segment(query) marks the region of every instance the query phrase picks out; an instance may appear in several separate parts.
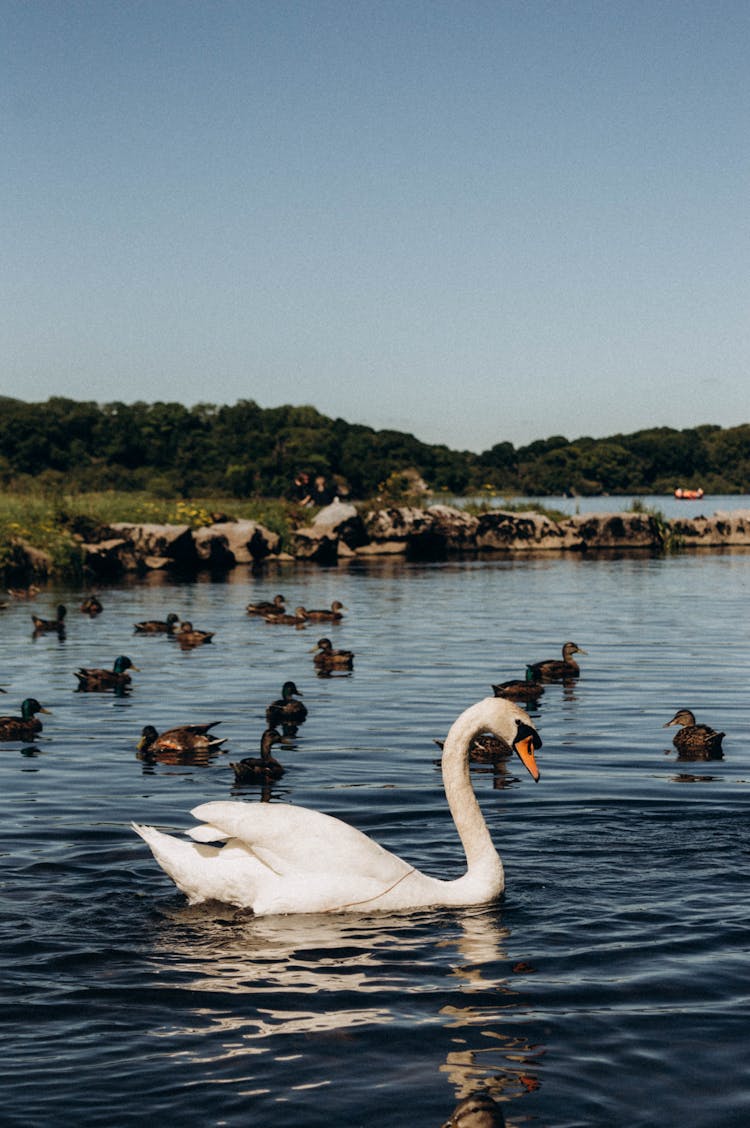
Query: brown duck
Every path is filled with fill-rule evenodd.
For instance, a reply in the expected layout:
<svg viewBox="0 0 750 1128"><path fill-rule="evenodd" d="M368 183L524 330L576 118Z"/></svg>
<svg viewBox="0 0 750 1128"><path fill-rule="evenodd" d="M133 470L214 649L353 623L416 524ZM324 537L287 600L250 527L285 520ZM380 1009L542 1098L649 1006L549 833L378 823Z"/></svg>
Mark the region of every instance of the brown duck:
<svg viewBox="0 0 750 1128"><path fill-rule="evenodd" d="M280 725L287 734L290 729L294 729L307 718L308 710L303 702L294 698L303 696L293 681L286 681L281 689L282 696L269 704L266 710L266 720L269 729L275 729Z"/></svg>
<svg viewBox="0 0 750 1128"><path fill-rule="evenodd" d="M93 595L85 598L80 605L80 611L93 617L101 613L103 609L103 605L97 596Z"/></svg>
<svg viewBox="0 0 750 1128"><path fill-rule="evenodd" d="M304 626L307 620L307 613L304 607L298 606L293 613L277 612L265 614L263 617L265 622L272 624L297 626L300 627Z"/></svg>
<svg viewBox="0 0 750 1128"><path fill-rule="evenodd" d="M137 748L140 753L147 753L151 751L173 751L182 752L207 749L217 749L225 742L226 738L219 738L211 734L210 730L220 723L218 721L205 724L189 724L172 728L161 733L152 725L144 725Z"/></svg>
<svg viewBox="0 0 750 1128"><path fill-rule="evenodd" d="M65 633L65 619L67 611L65 605L59 603L56 613L57 617L53 620L48 620L35 615L31 616L35 633L57 632L59 634Z"/></svg>
<svg viewBox="0 0 750 1128"><path fill-rule="evenodd" d="M696 724L695 717L691 710L683 708L677 711L673 718L662 727L668 727L673 725L682 726L673 738L673 744L677 751L680 759L703 760L717 760L723 758L722 743L725 733L716 731L705 724Z"/></svg>
<svg viewBox="0 0 750 1128"><path fill-rule="evenodd" d="M305 613L307 619L315 621L340 622L343 618L342 611L348 609L338 600L334 600L331 605L330 609L307 609Z"/></svg>
<svg viewBox="0 0 750 1128"><path fill-rule="evenodd" d="M182 647L194 647L208 643L210 643L215 633L194 628L190 621L183 621L174 633L175 636Z"/></svg>
<svg viewBox="0 0 750 1128"><path fill-rule="evenodd" d="M246 607L247 613L252 615L283 614L285 611L285 597L280 594L276 594L272 601L264 600L253 603L248 603Z"/></svg>
<svg viewBox="0 0 750 1128"><path fill-rule="evenodd" d="M546 660L528 665L526 672L530 671L532 680L537 681L555 681L578 677L580 673L580 667L572 656L577 653L584 654L588 653L572 641L566 641L562 647L562 660Z"/></svg>
<svg viewBox="0 0 750 1128"><path fill-rule="evenodd" d="M134 631L137 633L152 634L174 633L179 622L179 616L174 613L169 613L164 620L147 620L138 622L134 624Z"/></svg>
<svg viewBox="0 0 750 1128"><path fill-rule="evenodd" d="M320 638L314 649L315 653L313 661L319 671L327 672L333 670L353 670L354 653L348 650L334 649L329 638Z"/></svg>
<svg viewBox="0 0 750 1128"><path fill-rule="evenodd" d="M264 783L281 778L284 773L284 768L271 754L271 746L281 742L282 738L279 732L272 728L267 728L263 734L261 740L261 757L247 757L238 762L230 764L235 776L235 783L240 785L250 783Z"/></svg>

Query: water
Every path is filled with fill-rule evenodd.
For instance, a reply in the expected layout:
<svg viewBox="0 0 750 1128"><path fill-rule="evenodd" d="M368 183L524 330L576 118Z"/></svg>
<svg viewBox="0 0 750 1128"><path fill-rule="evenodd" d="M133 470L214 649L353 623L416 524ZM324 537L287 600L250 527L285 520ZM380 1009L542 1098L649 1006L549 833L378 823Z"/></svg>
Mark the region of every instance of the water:
<svg viewBox="0 0 750 1128"><path fill-rule="evenodd" d="M750 495L745 494L731 495L706 495L700 500L678 500L672 494L635 497L630 495L614 496L599 495L588 497L549 496L511 499L514 506L527 502L533 506L537 505L569 515L596 513L614 513L632 510L634 503L659 512L668 519L680 518L691 519L700 516L712 516L716 513L750 509ZM497 508L502 508L508 501L503 498L494 498L491 503ZM486 498L475 498L469 500L486 502ZM459 505L463 499L456 499Z"/></svg>
<svg viewBox="0 0 750 1128"><path fill-rule="evenodd" d="M159 577L103 589L104 613L92 621L77 612L83 591L50 586L31 605L14 601L0 613L2 712L12 712L31 694L53 711L35 745L1 745L3 1015L5 1028L0 1123L12 1126L215 1125L264 1127L385 1125L438 1128L465 1094L484 1089L503 1103L508 1125L552 1128L675 1125L733 1128L750 1123L750 1056L747 1052L749 918L747 901L750 641L744 620L750 584L750 553L728 552L668 557L480 559L425 565L386 561L330 569L280 564L257 576L242 567L222 580L172 584ZM188 906L129 827L130 819L182 829L193 805L212 798L256 798L251 788L234 792L228 761L257 752L266 706L291 676L311 711L296 739L275 750L287 769L271 798L314 806L346 819L428 872L451 878L462 870L459 845L443 798L434 743L465 706L490 692L491 683L521 674L526 662L556 655L567 637L588 650L577 685L548 687L534 715L543 738L538 785L519 766L502 775L475 769L475 786L506 868L507 892L495 906L398 914L261 918L225 905ZM220 718L227 751L204 763L141 762L134 751L142 727ZM292 605L322 606L339 597L349 608L343 625L301 630L264 624L244 614L247 601L279 592ZM684 704L726 735L723 761L679 764L663 724ZM80 665L108 665L122 652L139 666L130 697L75 693L73 670ZM211 646L183 653L172 639L133 636L132 623L172 611L217 634ZM315 678L309 649L325 633L357 654L351 677ZM67 638L31 638L30 609L50 615L60 599L70 608Z"/></svg>

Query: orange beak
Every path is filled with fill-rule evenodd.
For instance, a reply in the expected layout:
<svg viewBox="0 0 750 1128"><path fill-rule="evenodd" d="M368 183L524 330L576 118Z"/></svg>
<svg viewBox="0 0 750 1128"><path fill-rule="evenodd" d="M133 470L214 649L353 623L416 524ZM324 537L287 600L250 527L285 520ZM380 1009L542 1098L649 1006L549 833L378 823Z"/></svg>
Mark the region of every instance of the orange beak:
<svg viewBox="0 0 750 1128"><path fill-rule="evenodd" d="M538 747L541 743L537 735L527 730L526 735L519 735L513 746L522 762L535 781L538 782L540 775L539 769L536 762L534 752L535 746Z"/></svg>

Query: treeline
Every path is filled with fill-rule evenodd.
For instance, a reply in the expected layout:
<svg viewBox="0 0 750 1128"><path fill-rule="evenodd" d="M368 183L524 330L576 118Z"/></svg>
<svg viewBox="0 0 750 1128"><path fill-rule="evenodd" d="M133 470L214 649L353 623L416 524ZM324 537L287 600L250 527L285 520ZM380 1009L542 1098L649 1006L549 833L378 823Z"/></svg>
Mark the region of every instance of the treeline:
<svg viewBox="0 0 750 1128"><path fill-rule="evenodd" d="M699 486L712 493L750 493L750 423L727 429L708 424L682 430L663 427L600 439L555 436L517 448L503 440L480 454L422 442L409 433L372 428L326 417L310 406L286 406L264 409L249 399L221 407L203 403L190 408L178 403L94 403L54 397L41 404L0 396L0 483L6 489L37 487L76 490L148 490L163 496L194 497L203 494L268 497L288 496L295 473L301 469L327 475L357 499L407 487L416 472L432 490L462 495L486 492L529 495L580 494L642 494L671 492L676 485Z"/></svg>

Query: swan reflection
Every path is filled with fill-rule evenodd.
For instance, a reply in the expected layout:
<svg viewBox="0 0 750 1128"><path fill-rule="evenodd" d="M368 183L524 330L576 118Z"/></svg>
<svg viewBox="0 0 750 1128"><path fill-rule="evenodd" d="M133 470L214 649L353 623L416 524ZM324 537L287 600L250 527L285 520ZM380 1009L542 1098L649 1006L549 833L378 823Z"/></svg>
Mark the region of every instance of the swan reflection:
<svg viewBox="0 0 750 1128"><path fill-rule="evenodd" d="M402 1037L405 1023L429 1030L439 1048L437 1061L427 1066L452 1086L454 1103L482 1091L506 1104L538 1085L536 1070L542 1051L517 1030L518 993L507 948L510 932L501 925L497 905L460 911L439 910L342 918L325 914L265 917L214 902L168 909L154 938L155 957L169 962L171 974L180 976L183 988L199 999L186 1024L171 1025L162 1035L168 1038L201 1028L200 1044L216 1057L216 1034L220 1038L221 1057L270 1053L280 1037L319 1035L340 1038L361 1027L394 1028L394 1038ZM443 1005L432 1006L433 995ZM216 1000L232 1000L228 1007Z"/></svg>

